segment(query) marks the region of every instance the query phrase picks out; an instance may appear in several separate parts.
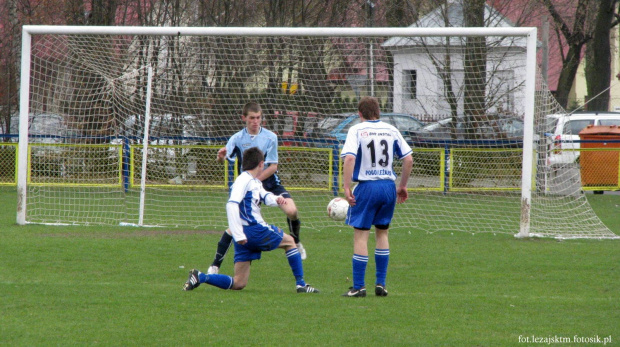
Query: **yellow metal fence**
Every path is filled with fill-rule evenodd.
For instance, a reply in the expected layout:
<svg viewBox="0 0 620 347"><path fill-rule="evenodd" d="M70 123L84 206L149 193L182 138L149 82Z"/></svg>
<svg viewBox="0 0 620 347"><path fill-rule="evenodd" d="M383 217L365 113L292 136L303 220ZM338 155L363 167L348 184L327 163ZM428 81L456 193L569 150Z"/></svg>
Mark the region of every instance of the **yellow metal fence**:
<svg viewBox="0 0 620 347"><path fill-rule="evenodd" d="M17 143L0 143L0 185L16 185L17 181L17 175L18 173L17 168L18 148Z"/></svg>
<svg viewBox="0 0 620 347"><path fill-rule="evenodd" d="M141 184L142 145L133 145L126 148L119 144L55 144L33 143L28 146L28 184L42 186L136 187ZM408 188L413 191L504 191L519 190L521 182L521 149L515 148L502 149L482 148L414 148L414 170ZM227 188L236 175L234 165L227 163L219 164L214 160L221 145L150 145L146 162L148 177L144 178L147 186L165 188L191 187L202 188ZM341 192L342 172L342 162L339 158L339 148L290 147L280 146L279 151L279 173L288 189L293 190ZM620 190L620 148L581 148L579 161L582 180L582 190ZM18 147L16 143L0 143L0 185L11 186L17 183ZM400 166L395 166L396 175L400 173Z"/></svg>

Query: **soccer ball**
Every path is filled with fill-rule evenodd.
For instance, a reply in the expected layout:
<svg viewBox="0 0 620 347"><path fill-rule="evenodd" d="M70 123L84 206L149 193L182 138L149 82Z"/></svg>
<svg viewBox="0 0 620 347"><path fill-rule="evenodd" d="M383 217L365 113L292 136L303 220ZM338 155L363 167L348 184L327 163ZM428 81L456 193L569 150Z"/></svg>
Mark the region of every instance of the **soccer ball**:
<svg viewBox="0 0 620 347"><path fill-rule="evenodd" d="M349 204L346 199L340 198L333 198L329 203L327 207L328 216L333 220L338 221L342 221L346 219L347 213L349 208Z"/></svg>

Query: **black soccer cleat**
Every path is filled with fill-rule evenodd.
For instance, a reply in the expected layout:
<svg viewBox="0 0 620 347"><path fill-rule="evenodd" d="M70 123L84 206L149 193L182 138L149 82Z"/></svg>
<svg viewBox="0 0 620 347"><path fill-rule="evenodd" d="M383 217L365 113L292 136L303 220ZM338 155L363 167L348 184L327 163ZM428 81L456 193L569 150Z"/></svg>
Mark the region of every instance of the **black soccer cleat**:
<svg viewBox="0 0 620 347"><path fill-rule="evenodd" d="M348 297L366 297L366 289L367 288L363 287L359 289L355 289L352 287L351 287L348 289L350 290L341 296Z"/></svg>
<svg viewBox="0 0 620 347"><path fill-rule="evenodd" d="M195 269L194 269L189 272L189 277L187 281L185 283L183 289L185 291L190 291L196 288L200 285L200 283L198 275L199 271Z"/></svg>
<svg viewBox="0 0 620 347"><path fill-rule="evenodd" d="M375 291L376 296L381 296L383 297L388 296L388 292L385 287L386 286L380 285L376 285L375 290Z"/></svg>
<svg viewBox="0 0 620 347"><path fill-rule="evenodd" d="M315 288L310 285L306 284L306 286L303 286L297 285L296 289L297 293L319 293L319 291Z"/></svg>

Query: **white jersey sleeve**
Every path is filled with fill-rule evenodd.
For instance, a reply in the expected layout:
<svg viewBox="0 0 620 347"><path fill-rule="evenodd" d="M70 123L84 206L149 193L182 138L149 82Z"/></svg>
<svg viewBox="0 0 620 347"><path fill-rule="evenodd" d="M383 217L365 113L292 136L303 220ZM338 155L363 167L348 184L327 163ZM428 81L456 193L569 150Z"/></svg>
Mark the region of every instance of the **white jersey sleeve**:
<svg viewBox="0 0 620 347"><path fill-rule="evenodd" d="M242 174L235 181L231 188L229 199L226 205L227 216L228 222L228 226L231 231L233 238L236 242L246 239L246 237L243 231L243 223L240 214L240 204L244 202L251 180L251 176L246 174Z"/></svg>
<svg viewBox="0 0 620 347"><path fill-rule="evenodd" d="M229 198L228 202L232 201L233 202L240 203L245 199L247 192L251 189L250 184L253 177L245 172L239 175L231 187Z"/></svg>
<svg viewBox="0 0 620 347"><path fill-rule="evenodd" d="M228 225L231 232L234 240L237 242L247 239L243 231L243 227L239 212L240 211L238 202L229 201L226 205L227 216L228 220Z"/></svg>
<svg viewBox="0 0 620 347"><path fill-rule="evenodd" d="M261 201L266 204L265 205L269 206L274 207L278 206L277 200L278 196L274 195L272 192L266 191L262 186L260 191Z"/></svg>

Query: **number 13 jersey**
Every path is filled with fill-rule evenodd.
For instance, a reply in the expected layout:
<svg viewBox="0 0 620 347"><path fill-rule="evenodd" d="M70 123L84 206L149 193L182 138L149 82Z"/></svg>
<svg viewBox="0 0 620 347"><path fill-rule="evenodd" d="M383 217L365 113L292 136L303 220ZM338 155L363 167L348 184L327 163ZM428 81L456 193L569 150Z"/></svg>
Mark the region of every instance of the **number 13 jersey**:
<svg viewBox="0 0 620 347"><path fill-rule="evenodd" d="M413 151L403 138L400 132L394 126L379 120L367 120L351 127L348 132L341 154L342 159L348 155L352 155L356 158L354 168L352 180L355 182L377 180L396 180L396 175L393 169L393 164L394 158L402 159Z"/></svg>

